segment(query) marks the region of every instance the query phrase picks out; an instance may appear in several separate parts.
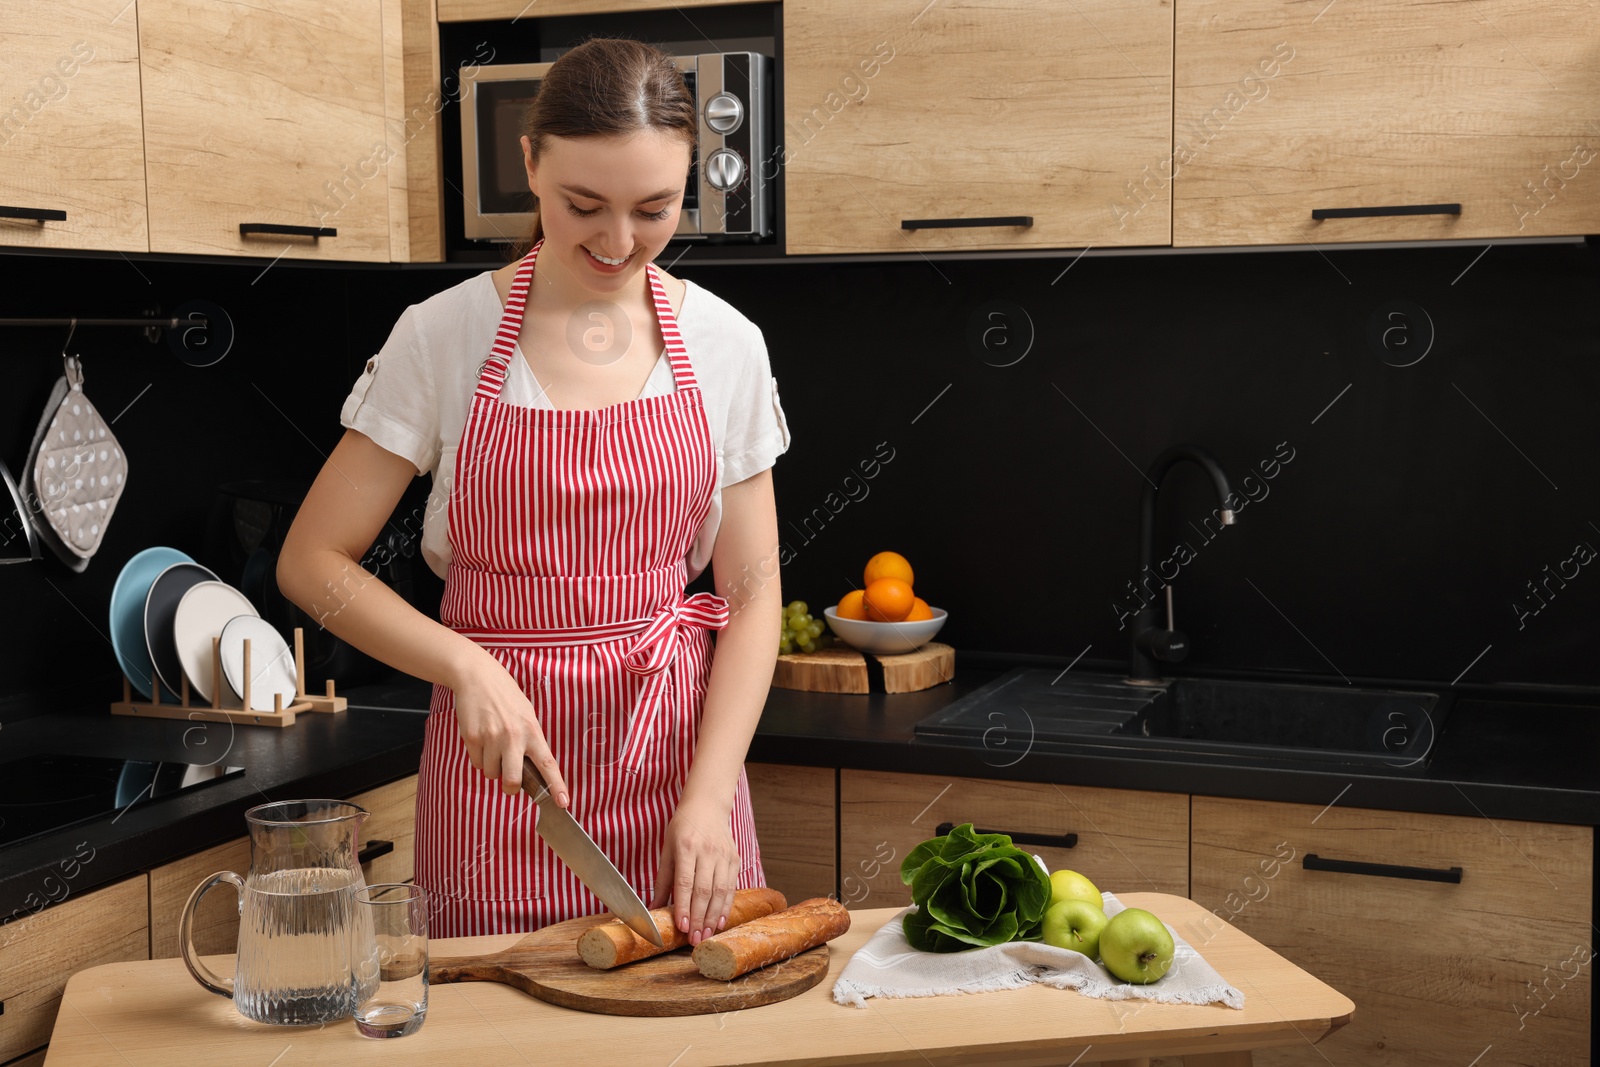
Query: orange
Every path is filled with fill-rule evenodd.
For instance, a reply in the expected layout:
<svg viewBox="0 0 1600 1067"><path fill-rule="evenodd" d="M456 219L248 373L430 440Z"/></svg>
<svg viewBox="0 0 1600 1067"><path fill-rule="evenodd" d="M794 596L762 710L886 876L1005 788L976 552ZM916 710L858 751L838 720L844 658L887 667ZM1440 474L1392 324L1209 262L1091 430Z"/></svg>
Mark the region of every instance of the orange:
<svg viewBox="0 0 1600 1067"><path fill-rule="evenodd" d="M914 597L912 608L903 621L920 621L931 620L933 616L930 606L921 597Z"/></svg>
<svg viewBox="0 0 1600 1067"><path fill-rule="evenodd" d="M910 583L898 578L888 577L875 579L865 589L864 604L868 620L880 622L898 622L904 620L914 604L915 598Z"/></svg>
<svg viewBox="0 0 1600 1067"><path fill-rule="evenodd" d="M841 618L855 620L866 620L867 616L863 601L865 594L863 590L855 590L848 593L841 599L836 608L836 614Z"/></svg>
<svg viewBox="0 0 1600 1067"><path fill-rule="evenodd" d="M876 554L868 561L864 571L863 586L871 586L873 582L883 578L893 578L901 580L908 586L914 585L914 572L906 558L896 552L884 551Z"/></svg>

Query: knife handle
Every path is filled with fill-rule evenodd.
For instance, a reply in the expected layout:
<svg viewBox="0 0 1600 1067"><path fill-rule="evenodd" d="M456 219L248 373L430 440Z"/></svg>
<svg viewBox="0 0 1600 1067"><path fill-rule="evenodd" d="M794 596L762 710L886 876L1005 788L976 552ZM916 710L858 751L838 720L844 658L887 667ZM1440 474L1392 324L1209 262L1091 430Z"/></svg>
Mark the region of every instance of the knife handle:
<svg viewBox="0 0 1600 1067"><path fill-rule="evenodd" d="M548 786L531 758L524 755L521 784L523 791L533 799L536 804L545 799L549 794Z"/></svg>

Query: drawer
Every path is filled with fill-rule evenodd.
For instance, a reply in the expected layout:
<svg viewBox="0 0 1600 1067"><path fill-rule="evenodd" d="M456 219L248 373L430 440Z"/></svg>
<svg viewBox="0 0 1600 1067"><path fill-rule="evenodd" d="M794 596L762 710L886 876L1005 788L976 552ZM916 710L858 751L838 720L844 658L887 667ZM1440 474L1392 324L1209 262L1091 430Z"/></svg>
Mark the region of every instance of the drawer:
<svg viewBox="0 0 1600 1067"><path fill-rule="evenodd" d="M1353 1021L1318 1045L1256 1052L1257 1065L1351 1063L1415 1067L1463 1067L1493 1046L1493 1061L1554 1067L1589 1063L1593 828L1527 822L1197 797L1193 803L1193 899L1356 1001ZM1458 868L1460 882L1432 880L1424 875L1451 877Z"/></svg>
<svg viewBox="0 0 1600 1067"><path fill-rule="evenodd" d="M175 958L181 955L179 924L187 899L196 887L213 874L222 871L232 871L243 877L250 873L251 853L248 837L242 837L151 870L149 876L150 953L152 959ZM235 953L239 927L239 897L230 887L220 886L202 898L195 918L194 935L197 952L203 956Z"/></svg>
<svg viewBox="0 0 1600 1067"><path fill-rule="evenodd" d="M105 963L147 959L149 955L148 881L144 873L110 886L68 897L60 903L0 927L0 1003L3 1007L3 1023L0 1027L0 1063L39 1049L48 1044L66 982L78 971Z"/></svg>
<svg viewBox="0 0 1600 1067"><path fill-rule="evenodd" d="M363 877L368 884L410 882L414 875L415 808L417 776L413 775L352 797L350 801L363 807L370 813L363 825L361 833L363 850L383 852L362 865ZM393 848L385 850L381 842L389 842Z"/></svg>
<svg viewBox="0 0 1600 1067"><path fill-rule="evenodd" d="M1189 799L1188 795L878 772L842 770L840 781L840 899L852 907L884 907L910 904L910 891L900 880L900 864L915 846L935 835L939 823L972 823L979 830L1059 836L1076 833L1077 843L1070 848L1023 844L1027 851L1038 854L1051 870L1073 869L1092 879L1100 890L1109 892L1156 891L1188 896Z"/></svg>
<svg viewBox="0 0 1600 1067"><path fill-rule="evenodd" d="M837 770L833 769L751 763L746 765L755 823L767 885L784 893L791 904L810 897L837 896L836 839Z"/></svg>

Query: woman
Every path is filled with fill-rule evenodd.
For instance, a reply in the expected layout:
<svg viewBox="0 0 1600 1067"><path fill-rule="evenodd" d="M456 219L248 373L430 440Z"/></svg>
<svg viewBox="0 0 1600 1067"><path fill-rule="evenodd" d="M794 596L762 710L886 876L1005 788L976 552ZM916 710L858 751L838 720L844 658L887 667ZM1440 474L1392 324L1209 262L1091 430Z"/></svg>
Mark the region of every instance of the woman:
<svg viewBox="0 0 1600 1067"><path fill-rule="evenodd" d="M734 889L764 884L742 764L774 671L781 612L771 466L789 439L759 330L715 296L651 266L675 231L696 131L694 106L676 66L660 52L632 41L592 40L552 66L530 111L521 145L538 215L530 253L408 309L347 400L340 420L347 430L301 507L282 554L278 580L290 597L359 649L434 684L418 787L416 881L432 892L437 936L523 931L604 909L532 832L536 809L519 791L523 755L531 757L554 793L653 907L672 903L676 925L696 943L723 927ZM423 532L423 555L447 580L437 624L357 567L415 472L435 475ZM709 562L720 590L753 573L775 578L740 586L738 611L720 596L684 590Z"/></svg>

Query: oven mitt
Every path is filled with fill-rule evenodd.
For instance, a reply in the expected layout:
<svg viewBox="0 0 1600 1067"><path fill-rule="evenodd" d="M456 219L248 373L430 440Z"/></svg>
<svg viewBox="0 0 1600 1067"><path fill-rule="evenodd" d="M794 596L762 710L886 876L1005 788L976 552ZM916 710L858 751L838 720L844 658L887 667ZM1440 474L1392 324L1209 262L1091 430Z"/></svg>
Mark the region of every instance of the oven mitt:
<svg viewBox="0 0 1600 1067"><path fill-rule="evenodd" d="M74 572L83 572L100 545L123 489L127 472L127 460L109 426L84 394L81 364L75 357L64 357L65 375L56 382L37 430L24 473L23 497L41 540Z"/></svg>

